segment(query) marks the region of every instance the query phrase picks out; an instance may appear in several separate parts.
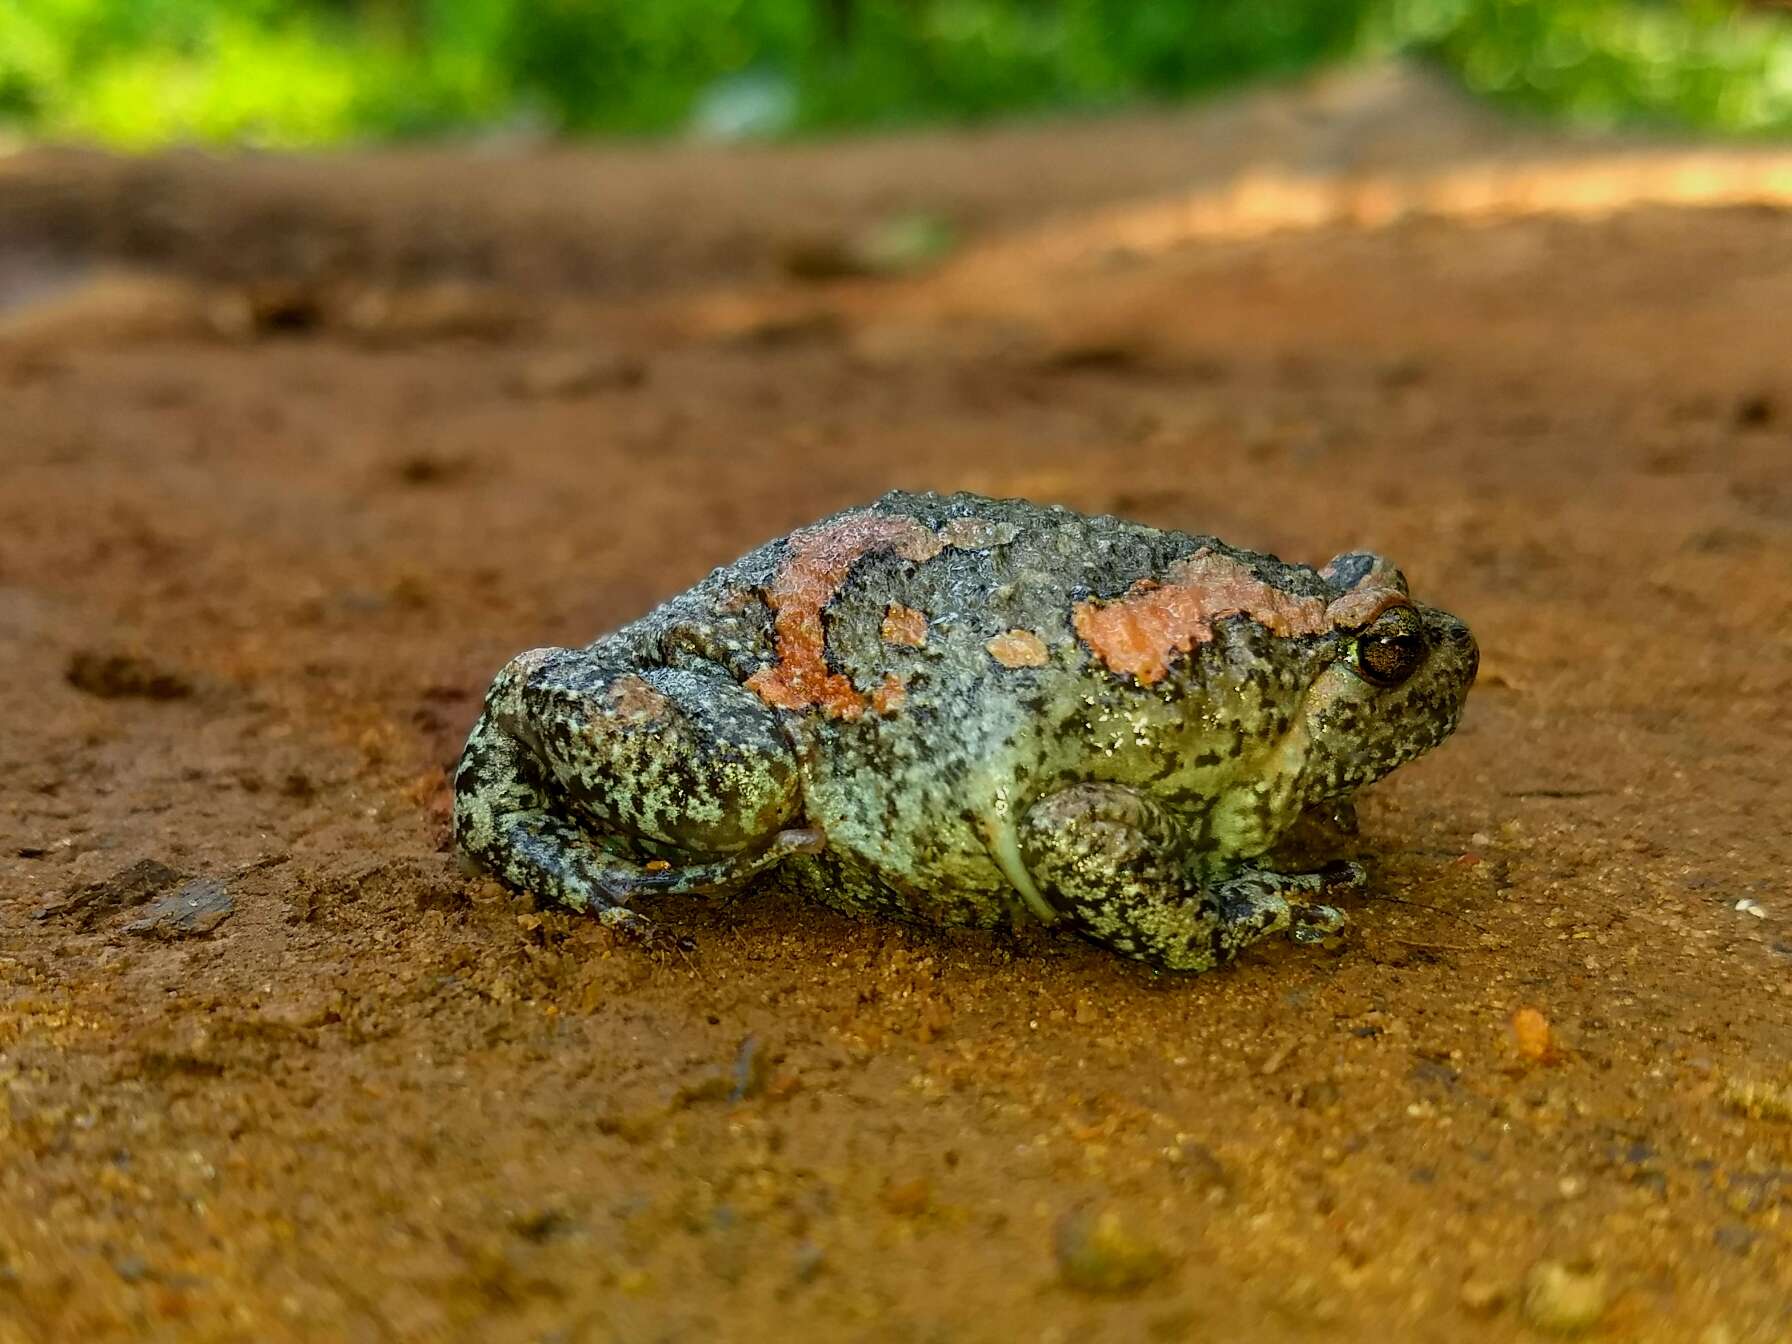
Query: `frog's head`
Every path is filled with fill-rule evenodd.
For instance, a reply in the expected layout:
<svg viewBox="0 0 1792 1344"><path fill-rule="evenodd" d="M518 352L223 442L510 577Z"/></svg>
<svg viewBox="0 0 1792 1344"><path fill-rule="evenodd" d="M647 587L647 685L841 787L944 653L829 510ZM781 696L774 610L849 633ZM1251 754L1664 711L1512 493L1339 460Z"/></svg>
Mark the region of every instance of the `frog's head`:
<svg viewBox="0 0 1792 1344"><path fill-rule="evenodd" d="M1447 612L1410 601L1404 576L1381 557L1363 551L1338 556L1319 573L1338 595L1327 606L1333 632L1326 642L1334 655L1309 686L1302 710L1309 745L1302 773L1302 793L1307 804L1346 795L1443 742L1455 729L1478 666L1478 647L1466 624Z"/></svg>

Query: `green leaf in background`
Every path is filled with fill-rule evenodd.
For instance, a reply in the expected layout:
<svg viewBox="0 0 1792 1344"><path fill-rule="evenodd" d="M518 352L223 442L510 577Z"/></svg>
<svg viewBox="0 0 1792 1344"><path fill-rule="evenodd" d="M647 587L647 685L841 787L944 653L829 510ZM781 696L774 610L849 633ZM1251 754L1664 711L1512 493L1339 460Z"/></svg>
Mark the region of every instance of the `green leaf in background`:
<svg viewBox="0 0 1792 1344"><path fill-rule="evenodd" d="M1584 121L1657 123L1746 135L1792 131L1792 20L1766 7L1704 0L929 0L13 0L0 6L0 120L28 133L140 149L184 140L297 147L522 125L558 133L676 133L696 127L720 134L762 134L979 120L1006 114L1179 98L1364 54L1416 53L1443 64L1474 91L1530 109Z"/></svg>

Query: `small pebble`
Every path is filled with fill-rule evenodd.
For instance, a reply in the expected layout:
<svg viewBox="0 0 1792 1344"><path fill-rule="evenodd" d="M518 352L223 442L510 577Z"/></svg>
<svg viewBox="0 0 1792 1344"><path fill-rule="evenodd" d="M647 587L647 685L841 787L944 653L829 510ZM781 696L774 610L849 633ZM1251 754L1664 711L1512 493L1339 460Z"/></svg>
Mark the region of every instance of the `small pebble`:
<svg viewBox="0 0 1792 1344"><path fill-rule="evenodd" d="M1061 1279L1069 1287L1086 1293L1121 1294L1135 1291L1163 1277L1171 1267L1170 1257L1162 1247L1130 1227L1118 1211L1111 1209L1084 1209L1072 1213L1059 1222L1054 1241Z"/></svg>
<svg viewBox="0 0 1792 1344"><path fill-rule="evenodd" d="M1595 1272L1576 1269L1554 1261L1541 1261L1534 1266L1526 1278L1522 1300L1522 1311L1526 1320L1539 1330L1564 1336L1577 1335L1593 1328L1604 1314L1607 1304L1607 1292L1603 1276Z"/></svg>
<svg viewBox="0 0 1792 1344"><path fill-rule="evenodd" d="M1752 1248L1756 1239L1754 1232L1744 1225L1736 1223L1726 1223L1716 1228L1712 1234L1714 1243L1722 1249L1734 1255L1746 1256Z"/></svg>
<svg viewBox="0 0 1792 1344"><path fill-rule="evenodd" d="M1483 1316L1493 1315L1503 1306L1507 1298L1507 1291L1504 1285L1490 1279L1474 1277L1463 1282L1459 1291L1459 1299L1463 1307L1472 1314Z"/></svg>
<svg viewBox="0 0 1792 1344"><path fill-rule="evenodd" d="M1510 1026L1519 1057L1533 1063L1547 1063L1558 1056L1550 1022L1542 1012L1534 1008L1524 1007L1513 1013Z"/></svg>
<svg viewBox="0 0 1792 1344"><path fill-rule="evenodd" d="M822 1271L825 1266L825 1254L821 1247L812 1242L804 1241L797 1247L793 1266L795 1279L800 1283L811 1283Z"/></svg>
<svg viewBox="0 0 1792 1344"><path fill-rule="evenodd" d="M1734 406L1732 414L1733 423L1737 428L1752 429L1764 428L1771 425L1775 419L1777 408L1772 396L1762 392L1750 392L1739 397Z"/></svg>
<svg viewBox="0 0 1792 1344"><path fill-rule="evenodd" d="M880 1192L880 1201L890 1213L903 1217L917 1217L927 1212L932 1205L931 1188L926 1177L917 1177L910 1180L887 1183Z"/></svg>

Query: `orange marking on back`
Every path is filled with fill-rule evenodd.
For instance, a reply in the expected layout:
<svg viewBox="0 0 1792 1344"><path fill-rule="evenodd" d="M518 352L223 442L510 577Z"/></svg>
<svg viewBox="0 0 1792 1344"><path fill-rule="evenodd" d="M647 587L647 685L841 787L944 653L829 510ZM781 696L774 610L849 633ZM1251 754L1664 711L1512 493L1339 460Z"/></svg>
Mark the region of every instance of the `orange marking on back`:
<svg viewBox="0 0 1792 1344"><path fill-rule="evenodd" d="M1007 668L1013 669L1045 666L1049 657L1047 647L1037 634L1023 629L1012 629L989 639L984 647L995 661Z"/></svg>
<svg viewBox="0 0 1792 1344"><path fill-rule="evenodd" d="M607 691L607 698L612 709L625 722L640 723L662 718L668 709L667 698L637 674L625 674L611 683Z"/></svg>
<svg viewBox="0 0 1792 1344"><path fill-rule="evenodd" d="M1073 610L1073 625L1079 637L1111 671L1149 685L1163 678L1174 658L1213 638L1215 622L1228 616L1245 615L1278 636L1318 635L1334 628L1356 628L1392 606L1406 604L1405 596L1392 589L1356 589L1328 603L1323 598L1295 596L1265 583L1240 562L1206 547L1172 566L1163 583L1143 579L1125 596L1108 602L1080 601Z"/></svg>
<svg viewBox="0 0 1792 1344"><path fill-rule="evenodd" d="M936 557L945 546L933 532L914 517L857 513L825 526L792 534L788 557L773 579L765 596L776 614L774 628L779 661L754 673L744 684L770 706L793 710L818 707L829 717L853 720L862 716L868 703L846 676L827 668L823 611L843 585L854 563L867 554L893 553L917 564Z"/></svg>
<svg viewBox="0 0 1792 1344"><path fill-rule="evenodd" d="M882 639L887 643L914 648L919 648L925 645L928 633L928 619L925 613L897 602L888 605L881 629Z"/></svg>
<svg viewBox="0 0 1792 1344"><path fill-rule="evenodd" d="M887 716L896 712L902 707L906 699L906 685L895 673L887 673L884 682L872 692L871 705L878 714Z"/></svg>

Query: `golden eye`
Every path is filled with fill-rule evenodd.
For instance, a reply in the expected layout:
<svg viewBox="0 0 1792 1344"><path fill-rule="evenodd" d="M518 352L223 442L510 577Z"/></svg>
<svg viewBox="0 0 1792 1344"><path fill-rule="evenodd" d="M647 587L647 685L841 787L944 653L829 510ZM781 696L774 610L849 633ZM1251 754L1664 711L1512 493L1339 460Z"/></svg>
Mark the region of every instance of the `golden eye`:
<svg viewBox="0 0 1792 1344"><path fill-rule="evenodd" d="M1428 645L1420 618L1410 607L1400 606L1386 611L1357 636L1351 651L1351 666L1370 684L1383 688L1392 688L1410 678L1424 662L1428 653Z"/></svg>

